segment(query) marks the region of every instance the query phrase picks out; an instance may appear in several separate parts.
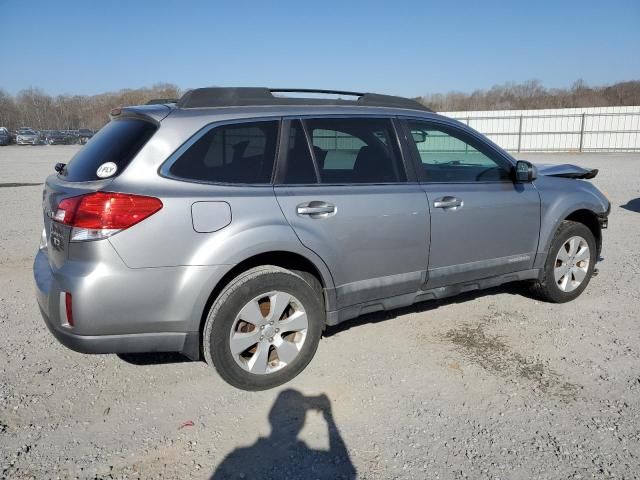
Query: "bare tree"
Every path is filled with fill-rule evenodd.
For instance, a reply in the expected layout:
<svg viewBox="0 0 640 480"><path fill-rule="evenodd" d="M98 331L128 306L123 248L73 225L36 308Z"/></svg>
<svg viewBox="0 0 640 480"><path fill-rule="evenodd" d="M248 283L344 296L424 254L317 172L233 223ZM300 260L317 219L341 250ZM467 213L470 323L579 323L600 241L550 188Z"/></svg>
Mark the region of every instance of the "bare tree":
<svg viewBox="0 0 640 480"><path fill-rule="evenodd" d="M89 96L69 95L49 96L42 89L30 87L19 92L15 97L0 88L0 126L16 129L22 126L28 126L39 129L72 129L83 128L100 129L109 119L109 113L114 107L128 105L143 104L154 98L179 98L182 92L175 84L160 83L146 88L129 89ZM438 93L416 98L436 111L523 109L633 105L640 105L640 81L621 82L610 86L590 87L580 78L568 89L547 89L537 79L521 83L508 83L495 86L487 90L477 90L470 93L458 92Z"/></svg>
<svg viewBox="0 0 640 480"><path fill-rule="evenodd" d="M458 92L450 92L446 94L434 94L416 98L434 110L441 111L528 109L611 106L640 105L640 81L621 82L610 86L598 87L590 87L580 78L568 89L547 89L537 80L531 80L520 84L514 83L508 83L494 86L488 90L477 90L469 94Z"/></svg>
<svg viewBox="0 0 640 480"><path fill-rule="evenodd" d="M143 104L154 98L179 98L181 92L177 86L170 84L158 84L151 87L136 89L130 89L90 96L71 95L49 96L43 90L32 87L22 90L14 98L5 91L0 89L0 126L16 129L23 126L27 126L38 129L74 129L83 128L100 129L109 119L109 112L115 107L119 106Z"/></svg>

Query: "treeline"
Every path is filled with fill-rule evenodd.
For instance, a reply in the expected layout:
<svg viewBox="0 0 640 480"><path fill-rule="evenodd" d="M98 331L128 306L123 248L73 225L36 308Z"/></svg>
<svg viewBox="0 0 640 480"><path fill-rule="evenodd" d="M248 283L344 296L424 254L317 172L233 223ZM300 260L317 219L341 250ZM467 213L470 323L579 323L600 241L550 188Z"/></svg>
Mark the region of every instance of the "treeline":
<svg viewBox="0 0 640 480"><path fill-rule="evenodd" d="M38 88L30 88L20 91L17 95L12 96L0 88L0 125L13 130L25 126L37 129L60 129L71 130L81 128L100 129L109 119L109 113L113 108L118 106L143 104L154 98L178 98L181 92L177 86L170 84L157 84L150 88L126 89L114 92L88 96L84 95L67 95L51 96Z"/></svg>
<svg viewBox="0 0 640 480"><path fill-rule="evenodd" d="M149 88L129 89L96 95L67 95L51 96L38 88L28 88L13 96L0 88L0 125L13 130L25 126L37 129L76 129L81 128L100 129L108 120L111 109L118 106L143 104L154 98L179 98L183 92L174 84L158 84ZM590 87L581 80L576 81L569 89L547 89L539 81L533 80L521 84L509 83L486 90L477 90L472 93L453 92L416 98L435 111L491 110L613 106L640 105L640 81L629 81L601 87Z"/></svg>
<svg viewBox="0 0 640 480"><path fill-rule="evenodd" d="M521 84L511 83L495 86L487 90L477 90L471 93L451 92L444 94L432 94L416 99L435 111L459 111L560 108L581 107L619 106L640 105L640 81L633 81L621 82L608 86L596 87L590 87L582 80L577 80L569 89L557 88L547 89L538 80L532 80Z"/></svg>

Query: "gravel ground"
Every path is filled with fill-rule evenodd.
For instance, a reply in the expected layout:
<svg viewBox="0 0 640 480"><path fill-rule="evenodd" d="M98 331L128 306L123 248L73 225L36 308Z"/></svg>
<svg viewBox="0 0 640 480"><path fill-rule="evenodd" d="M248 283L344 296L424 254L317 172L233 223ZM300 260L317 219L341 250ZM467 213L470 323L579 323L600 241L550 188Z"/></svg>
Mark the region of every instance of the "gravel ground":
<svg viewBox="0 0 640 480"><path fill-rule="evenodd" d="M0 448L0 478L207 478L233 470L240 478L252 478L256 473L275 478L439 478L638 478L640 474L640 209L640 154L520 155L534 161L575 163L602 169L594 182L608 194L613 206L598 275L578 300L564 305L545 304L528 297L520 286L509 286L445 301L429 302L393 313L372 315L328 331L310 367L283 388L257 393L242 392L224 384L205 363L189 362L176 355L132 356L85 356L61 347L44 327L34 298L31 265L41 229L40 184L56 162L68 160L78 146L44 146L40 147L0 147L0 331Z"/></svg>

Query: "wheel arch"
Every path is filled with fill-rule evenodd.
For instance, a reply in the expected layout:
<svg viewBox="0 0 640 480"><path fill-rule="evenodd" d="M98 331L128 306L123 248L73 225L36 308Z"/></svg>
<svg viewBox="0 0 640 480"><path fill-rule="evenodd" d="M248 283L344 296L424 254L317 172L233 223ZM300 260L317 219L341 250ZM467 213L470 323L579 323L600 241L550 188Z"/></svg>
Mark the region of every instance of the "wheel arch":
<svg viewBox="0 0 640 480"><path fill-rule="evenodd" d="M200 349L202 348L202 334L209 310L224 288L235 278L242 273L252 268L263 265L272 265L291 270L306 272L316 277L322 286L323 292L323 300L326 310L335 302L332 296L334 292L333 279L325 264L319 265L307 257L299 253L283 250L259 252L232 266L213 287L202 310L199 327ZM202 350L200 355L202 359Z"/></svg>
<svg viewBox="0 0 640 480"><path fill-rule="evenodd" d="M599 220L609 214L610 204L604 195L590 182L556 177L549 177L541 176L536 182L536 187L539 191L541 203L540 234L538 249L535 264L538 268L544 265L551 243L559 227L563 221L573 221L583 224L592 231L596 239L598 256L602 247L602 234Z"/></svg>
<svg viewBox="0 0 640 480"><path fill-rule="evenodd" d="M597 214L591 210L587 209L578 209L567 215L564 220L568 221L572 221L583 224L591 230L596 240L597 252L597 258L600 254L602 246L602 233Z"/></svg>

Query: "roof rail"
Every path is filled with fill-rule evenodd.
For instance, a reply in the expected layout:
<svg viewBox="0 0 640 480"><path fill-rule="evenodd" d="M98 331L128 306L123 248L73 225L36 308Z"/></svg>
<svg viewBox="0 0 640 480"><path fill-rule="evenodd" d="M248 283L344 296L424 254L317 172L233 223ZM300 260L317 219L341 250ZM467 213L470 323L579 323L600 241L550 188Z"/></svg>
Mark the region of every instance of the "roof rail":
<svg viewBox="0 0 640 480"><path fill-rule="evenodd" d="M175 103L179 100L178 99L166 98L160 98L158 99L152 99L148 101L145 105L168 104L166 103Z"/></svg>
<svg viewBox="0 0 640 480"><path fill-rule="evenodd" d="M310 105L327 105L385 107L401 108L426 111L432 111L417 101L408 98L371 93L352 92L337 90L280 88L244 87L231 88L219 87L210 87L194 89L187 92L176 102L177 108L196 108L242 106ZM307 93L340 95L358 97L357 100L312 98L299 98L275 96L274 93Z"/></svg>

